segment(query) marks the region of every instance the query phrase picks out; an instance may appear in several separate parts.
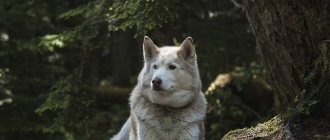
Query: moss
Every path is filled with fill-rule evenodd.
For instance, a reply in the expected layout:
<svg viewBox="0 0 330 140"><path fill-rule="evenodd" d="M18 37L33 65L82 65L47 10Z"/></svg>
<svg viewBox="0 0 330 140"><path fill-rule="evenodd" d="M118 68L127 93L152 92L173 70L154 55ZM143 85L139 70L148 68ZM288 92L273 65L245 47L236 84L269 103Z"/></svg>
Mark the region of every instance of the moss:
<svg viewBox="0 0 330 140"><path fill-rule="evenodd" d="M224 140L228 140L247 139L253 139L257 138L261 139L276 138L280 138L283 134L283 129L284 127L282 119L278 116L275 116L275 117L268 121L263 123L261 123L256 126L251 128L247 128L239 129L231 131L225 135L222 139Z"/></svg>
<svg viewBox="0 0 330 140"><path fill-rule="evenodd" d="M323 41L321 45L320 44L321 55L323 63L323 73L328 73L330 70L330 64L329 60L330 52L328 47L330 46L329 43L330 45L330 40L325 40L327 41Z"/></svg>

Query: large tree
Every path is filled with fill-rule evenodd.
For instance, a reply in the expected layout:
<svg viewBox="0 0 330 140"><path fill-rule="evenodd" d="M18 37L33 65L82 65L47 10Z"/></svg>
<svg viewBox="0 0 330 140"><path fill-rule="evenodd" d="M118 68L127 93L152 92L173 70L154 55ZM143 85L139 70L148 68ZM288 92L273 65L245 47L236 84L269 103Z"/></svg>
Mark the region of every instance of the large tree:
<svg viewBox="0 0 330 140"><path fill-rule="evenodd" d="M303 137L305 138L328 137L330 131L329 120L330 97L329 93L330 89L330 84L329 80L330 74L330 44L330 1L326 0L307 0L303 1L285 0L245 0L244 3L247 17L255 34L258 49L264 62L269 80L275 91L275 100L277 112L281 115L268 122L249 129L243 129L230 132L225 138L255 137L268 138L296 138ZM270 128L277 131L271 131L262 127L272 125ZM247 134L248 131L254 131L255 134Z"/></svg>

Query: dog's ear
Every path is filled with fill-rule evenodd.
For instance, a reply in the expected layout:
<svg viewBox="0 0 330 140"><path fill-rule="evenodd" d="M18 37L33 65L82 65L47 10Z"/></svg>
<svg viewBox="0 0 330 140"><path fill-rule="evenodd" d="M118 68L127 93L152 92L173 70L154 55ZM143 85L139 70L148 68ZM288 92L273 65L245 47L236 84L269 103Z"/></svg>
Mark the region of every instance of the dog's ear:
<svg viewBox="0 0 330 140"><path fill-rule="evenodd" d="M191 37L187 37L182 43L180 47L180 49L179 53L181 53L181 54L185 60L190 59L196 58L195 57L195 48L193 44L193 39Z"/></svg>
<svg viewBox="0 0 330 140"><path fill-rule="evenodd" d="M147 62L149 60L159 53L159 52L158 48L148 36L145 36L144 39L143 46L144 58Z"/></svg>

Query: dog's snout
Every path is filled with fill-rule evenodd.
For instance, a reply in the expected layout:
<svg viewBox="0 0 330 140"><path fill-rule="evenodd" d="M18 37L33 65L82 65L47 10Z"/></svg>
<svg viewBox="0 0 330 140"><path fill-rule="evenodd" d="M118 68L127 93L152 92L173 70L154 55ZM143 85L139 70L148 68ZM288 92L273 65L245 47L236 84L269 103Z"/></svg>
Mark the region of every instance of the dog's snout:
<svg viewBox="0 0 330 140"><path fill-rule="evenodd" d="M152 84L155 86L160 86L162 84L162 80L159 78L155 78L152 80Z"/></svg>

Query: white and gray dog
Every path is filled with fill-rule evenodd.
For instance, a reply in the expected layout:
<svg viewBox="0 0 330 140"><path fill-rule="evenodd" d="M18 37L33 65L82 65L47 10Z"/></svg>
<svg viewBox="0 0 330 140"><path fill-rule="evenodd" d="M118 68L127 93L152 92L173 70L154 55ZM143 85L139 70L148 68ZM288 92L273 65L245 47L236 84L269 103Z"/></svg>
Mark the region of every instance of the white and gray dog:
<svg viewBox="0 0 330 140"><path fill-rule="evenodd" d="M119 133L112 138L112 140L204 140L204 130L203 121L205 117L207 104L204 96L201 90L201 84L197 62L197 58L192 38L190 37L186 38L179 47L173 46L157 47L150 38L146 36L143 43L144 62L144 66L138 77L138 82L131 94L130 101L131 114Z"/></svg>

